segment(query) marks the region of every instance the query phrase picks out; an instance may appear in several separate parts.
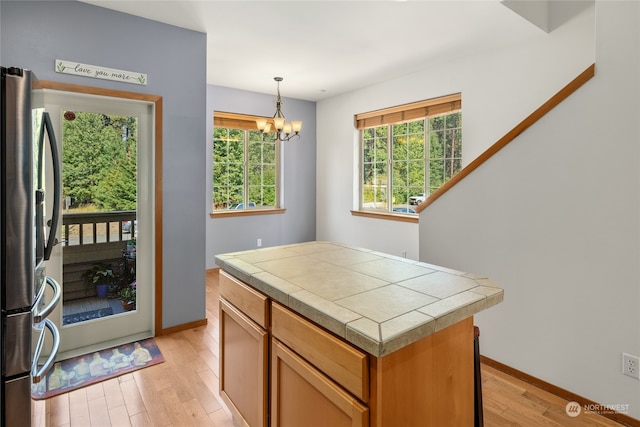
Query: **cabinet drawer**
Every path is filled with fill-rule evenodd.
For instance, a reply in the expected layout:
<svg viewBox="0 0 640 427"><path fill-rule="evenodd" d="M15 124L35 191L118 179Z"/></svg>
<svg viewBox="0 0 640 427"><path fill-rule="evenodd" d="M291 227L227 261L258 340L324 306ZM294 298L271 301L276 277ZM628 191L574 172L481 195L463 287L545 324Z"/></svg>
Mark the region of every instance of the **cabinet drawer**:
<svg viewBox="0 0 640 427"><path fill-rule="evenodd" d="M260 326L266 329L268 328L268 297L260 293L229 274L221 270L219 274L220 295L226 300L232 304Z"/></svg>
<svg viewBox="0 0 640 427"><path fill-rule="evenodd" d="M362 401L367 403L369 396L368 358L366 354L330 334L286 308L272 301L272 335L285 344L325 374L331 378Z"/></svg>

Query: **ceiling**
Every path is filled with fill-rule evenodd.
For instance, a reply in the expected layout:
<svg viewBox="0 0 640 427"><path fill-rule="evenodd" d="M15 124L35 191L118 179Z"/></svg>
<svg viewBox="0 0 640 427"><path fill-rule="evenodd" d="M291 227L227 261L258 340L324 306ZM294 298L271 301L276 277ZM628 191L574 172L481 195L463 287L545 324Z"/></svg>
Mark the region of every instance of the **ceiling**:
<svg viewBox="0 0 640 427"><path fill-rule="evenodd" d="M405 1L306 1L165 1L143 0L125 1L103 0L82 0L88 3L169 24L207 33L207 84L223 86L264 93L275 93L276 86L273 77L282 75L281 96L315 101L402 76L454 58L529 41L547 34L496 0L450 1L417 0Z"/></svg>

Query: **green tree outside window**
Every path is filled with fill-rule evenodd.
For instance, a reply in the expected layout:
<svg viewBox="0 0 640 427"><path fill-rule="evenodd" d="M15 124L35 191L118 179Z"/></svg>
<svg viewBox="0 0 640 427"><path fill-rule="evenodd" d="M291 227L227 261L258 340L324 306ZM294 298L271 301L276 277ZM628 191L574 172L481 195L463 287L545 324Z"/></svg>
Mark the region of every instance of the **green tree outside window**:
<svg viewBox="0 0 640 427"><path fill-rule="evenodd" d="M63 184L63 196L72 198L74 206L93 205L100 211L135 210L137 195L137 118L133 117L101 114L88 112L74 112L72 120L63 120L62 180Z"/></svg>
<svg viewBox="0 0 640 427"><path fill-rule="evenodd" d="M278 149L274 134L262 135L258 130L248 130L220 127L214 127L213 142L213 210L217 211L233 209L245 209L271 207L278 207Z"/></svg>
<svg viewBox="0 0 640 427"><path fill-rule="evenodd" d="M361 130L361 155L362 162L361 177L361 209L388 212L413 213L416 206L412 206L411 200L412 196L426 197L439 188L462 168L462 128L461 111L419 119L365 128Z"/></svg>

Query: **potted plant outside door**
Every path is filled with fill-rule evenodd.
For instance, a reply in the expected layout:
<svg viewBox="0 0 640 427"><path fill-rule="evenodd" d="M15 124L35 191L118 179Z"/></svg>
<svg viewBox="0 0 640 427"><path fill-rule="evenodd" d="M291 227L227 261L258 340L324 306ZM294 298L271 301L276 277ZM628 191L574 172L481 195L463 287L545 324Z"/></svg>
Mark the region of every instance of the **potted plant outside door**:
<svg viewBox="0 0 640 427"><path fill-rule="evenodd" d="M100 263L95 265L84 273L85 283L87 287L95 287L97 298L106 298L109 287L116 282L116 278L112 268L109 264L104 263Z"/></svg>

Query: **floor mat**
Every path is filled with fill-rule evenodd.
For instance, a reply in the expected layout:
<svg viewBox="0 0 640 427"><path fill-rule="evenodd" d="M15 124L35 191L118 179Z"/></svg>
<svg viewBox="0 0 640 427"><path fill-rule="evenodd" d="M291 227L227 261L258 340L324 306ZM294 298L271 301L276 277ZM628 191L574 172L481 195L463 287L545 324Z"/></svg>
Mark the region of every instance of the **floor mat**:
<svg viewBox="0 0 640 427"><path fill-rule="evenodd" d="M41 382L32 386L32 399L39 400L48 398L112 378L146 367L164 362L164 358L152 337L145 340L138 341L56 362L54 366Z"/></svg>
<svg viewBox="0 0 640 427"><path fill-rule="evenodd" d="M67 315L63 315L63 325L67 325L93 319L109 316L114 314L112 309L112 307L105 308Z"/></svg>

